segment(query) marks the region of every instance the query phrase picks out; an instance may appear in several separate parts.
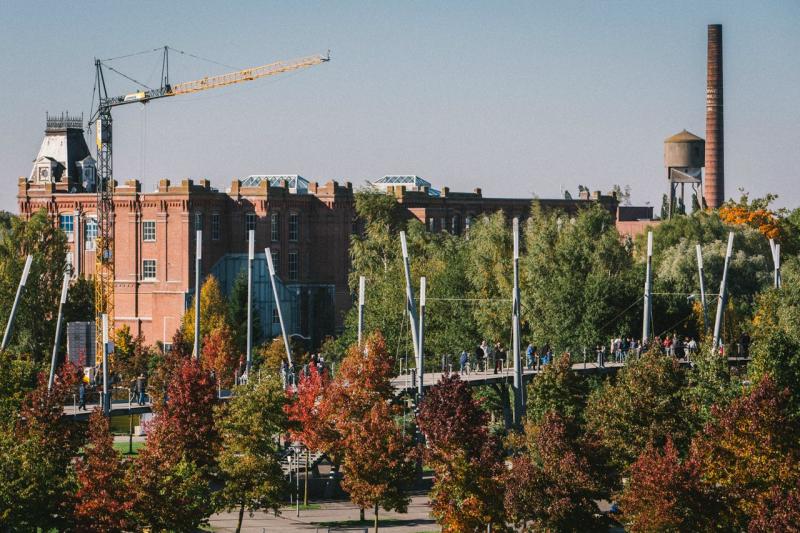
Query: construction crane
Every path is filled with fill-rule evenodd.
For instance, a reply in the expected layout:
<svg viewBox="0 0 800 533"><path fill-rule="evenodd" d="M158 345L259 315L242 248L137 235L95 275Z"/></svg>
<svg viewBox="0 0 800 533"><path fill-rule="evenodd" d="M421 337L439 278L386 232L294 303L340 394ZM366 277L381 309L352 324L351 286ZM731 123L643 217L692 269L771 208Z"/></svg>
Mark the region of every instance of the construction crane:
<svg viewBox="0 0 800 533"><path fill-rule="evenodd" d="M169 47L164 45L160 87L141 90L120 96L108 96L105 79L104 68L144 86L99 59L95 59L96 76L95 88L99 95L98 104L89 121L89 128L95 126L97 152L96 173L97 215L96 265L94 278L95 292L96 354L100 355L104 351L102 315L108 315L108 331L112 333L114 326L114 262L113 201L115 184L113 178L112 155L112 107L136 103L146 104L151 100L193 93L227 86L315 66L330 60L330 51L326 56L315 55L289 61L282 61L172 85L169 81Z"/></svg>

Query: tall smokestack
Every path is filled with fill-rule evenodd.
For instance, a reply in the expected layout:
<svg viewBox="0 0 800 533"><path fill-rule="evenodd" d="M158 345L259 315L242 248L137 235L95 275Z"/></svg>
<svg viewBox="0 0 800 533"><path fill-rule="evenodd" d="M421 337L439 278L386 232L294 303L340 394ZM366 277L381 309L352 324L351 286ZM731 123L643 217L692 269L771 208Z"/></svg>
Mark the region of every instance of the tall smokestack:
<svg viewBox="0 0 800 533"><path fill-rule="evenodd" d="M722 26L718 24L708 25L707 78L706 124L705 161L705 174L704 197L708 208L718 208L724 201L724 142L723 119L723 65L722 42Z"/></svg>

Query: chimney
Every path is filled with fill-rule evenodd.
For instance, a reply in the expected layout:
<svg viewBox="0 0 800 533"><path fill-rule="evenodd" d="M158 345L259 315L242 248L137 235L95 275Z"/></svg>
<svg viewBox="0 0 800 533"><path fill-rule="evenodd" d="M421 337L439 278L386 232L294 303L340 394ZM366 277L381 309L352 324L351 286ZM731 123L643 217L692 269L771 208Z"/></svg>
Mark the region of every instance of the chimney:
<svg viewBox="0 0 800 533"><path fill-rule="evenodd" d="M718 208L724 201L724 143L723 120L723 67L722 44L722 25L708 25L707 78L706 116L705 169L704 197L708 208Z"/></svg>

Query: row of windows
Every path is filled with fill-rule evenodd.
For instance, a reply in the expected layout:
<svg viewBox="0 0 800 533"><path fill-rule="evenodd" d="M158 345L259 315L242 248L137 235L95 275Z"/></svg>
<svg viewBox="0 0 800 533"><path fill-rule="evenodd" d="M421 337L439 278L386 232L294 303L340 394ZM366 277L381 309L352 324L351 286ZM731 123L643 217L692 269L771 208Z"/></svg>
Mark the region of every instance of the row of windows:
<svg viewBox="0 0 800 533"><path fill-rule="evenodd" d="M437 223L437 219L433 217L428 218L428 229L431 233L437 230L443 231L447 231L455 235L459 235L462 231L469 231L472 221L472 217L468 216L464 219L464 223L462 228L461 219L459 215L455 215L451 218L441 217Z"/></svg>
<svg viewBox="0 0 800 533"><path fill-rule="evenodd" d="M299 274L299 257L298 252L294 251L288 252L288 279L292 281L297 281ZM147 280L152 280L156 279L156 260L152 259L144 259L142 262L142 279ZM279 251L275 250L271 250L273 263L278 266L280 258Z"/></svg>
<svg viewBox="0 0 800 533"><path fill-rule="evenodd" d="M97 222L95 218L87 218L85 228L86 248L93 247L98 232L97 227ZM288 233L289 241L294 242L299 241L299 215L291 212L288 219ZM156 221L142 221L142 241L147 242L156 242ZM61 214L59 218L59 226L66 234L71 235L74 230L74 215ZM280 215L274 212L271 216L271 242L280 242ZM220 240L220 215L214 212L211 217L211 240ZM245 217L245 231L255 230L257 217L254 213L247 213ZM203 229L203 213L196 212L194 220L195 231Z"/></svg>
<svg viewBox="0 0 800 533"><path fill-rule="evenodd" d="M296 213L290 213L288 219L288 237L290 242L296 242L299 240L300 228L300 216ZM280 242L280 215L273 212L270 216L271 236L271 242ZM220 215L216 213L212 213L211 218L211 236L212 240L218 240L220 237ZM256 230L257 221L257 217L255 213L250 212L245 214L245 222L244 229L246 233L252 230ZM194 231L198 231L203 230L203 213L196 211L194 219Z"/></svg>

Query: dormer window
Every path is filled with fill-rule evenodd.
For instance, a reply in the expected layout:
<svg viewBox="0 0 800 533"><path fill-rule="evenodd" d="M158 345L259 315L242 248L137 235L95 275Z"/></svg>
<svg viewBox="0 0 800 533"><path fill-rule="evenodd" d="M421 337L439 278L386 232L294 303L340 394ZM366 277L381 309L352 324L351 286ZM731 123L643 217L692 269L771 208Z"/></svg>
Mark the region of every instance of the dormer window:
<svg viewBox="0 0 800 533"><path fill-rule="evenodd" d="M39 177L39 181L44 182L48 182L50 179L50 169L47 167L40 167L38 175Z"/></svg>

